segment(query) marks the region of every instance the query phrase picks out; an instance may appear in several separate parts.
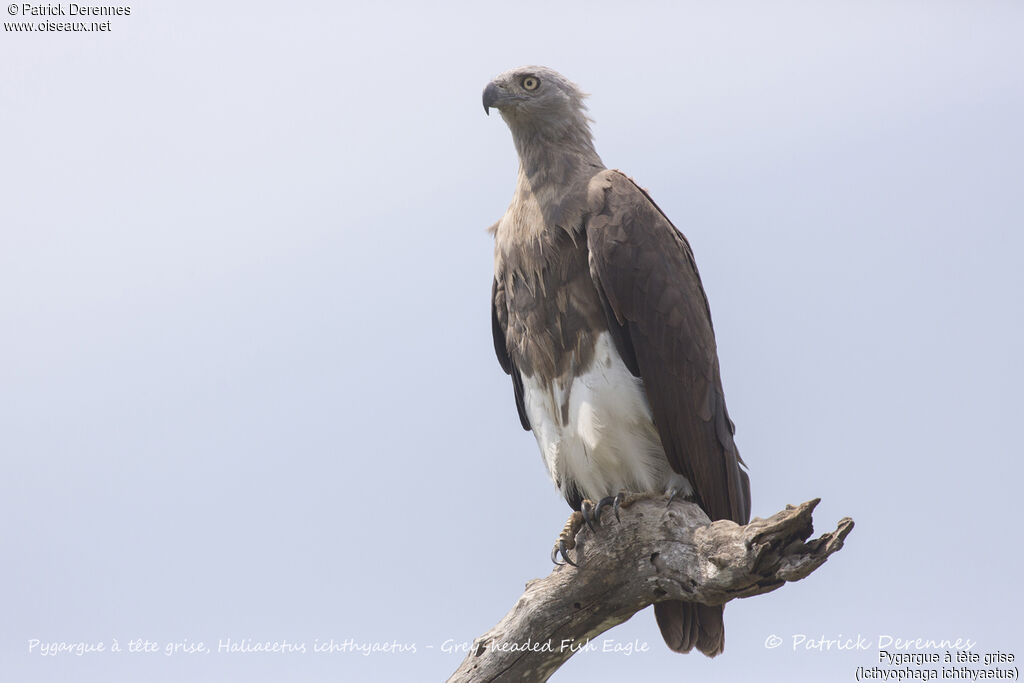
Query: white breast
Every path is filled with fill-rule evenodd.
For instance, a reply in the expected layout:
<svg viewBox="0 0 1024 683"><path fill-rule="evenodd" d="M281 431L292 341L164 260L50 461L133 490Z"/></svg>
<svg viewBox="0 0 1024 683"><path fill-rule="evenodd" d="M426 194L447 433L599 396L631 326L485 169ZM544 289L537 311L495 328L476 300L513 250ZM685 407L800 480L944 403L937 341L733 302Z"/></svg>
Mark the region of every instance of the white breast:
<svg viewBox="0 0 1024 683"><path fill-rule="evenodd" d="M632 375L615 348L609 334L605 332L597 337L592 365L578 377L568 376L544 385L538 378L523 377L525 408L550 475L567 498L573 482L586 499L596 500L622 491L645 492L661 492L676 489L687 496L691 490L689 483L671 470L655 427L641 380Z"/></svg>

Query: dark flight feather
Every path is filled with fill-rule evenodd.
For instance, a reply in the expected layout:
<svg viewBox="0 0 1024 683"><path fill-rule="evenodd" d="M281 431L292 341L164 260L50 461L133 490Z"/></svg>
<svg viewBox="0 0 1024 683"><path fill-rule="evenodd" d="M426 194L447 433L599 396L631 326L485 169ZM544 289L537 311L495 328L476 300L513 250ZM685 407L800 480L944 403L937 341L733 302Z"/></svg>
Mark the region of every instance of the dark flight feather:
<svg viewBox="0 0 1024 683"><path fill-rule="evenodd" d="M750 502L749 481L733 439L734 430L726 410L710 311L689 244L643 190L618 171L604 171L592 181L590 216L586 224L591 274L609 313L608 324L620 354L641 378L666 455L674 471L686 476L693 486L697 500L711 519L730 519L743 525L749 521Z"/></svg>
<svg viewBox="0 0 1024 683"><path fill-rule="evenodd" d="M492 284L491 308L492 334L495 351L501 367L512 378L516 406L523 430L531 431L531 426L525 410L523 385L521 375L514 362L509 355L504 331L507 321L502 321L499 311L505 312L504 289L499 287L498 281L495 279ZM499 303L499 295L502 299Z"/></svg>

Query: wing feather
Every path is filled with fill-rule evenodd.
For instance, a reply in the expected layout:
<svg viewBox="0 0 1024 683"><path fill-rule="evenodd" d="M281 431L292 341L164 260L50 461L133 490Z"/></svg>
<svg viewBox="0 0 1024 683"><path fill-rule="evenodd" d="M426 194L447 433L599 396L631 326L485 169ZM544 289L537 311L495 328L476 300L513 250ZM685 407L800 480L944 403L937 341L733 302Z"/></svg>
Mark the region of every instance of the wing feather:
<svg viewBox="0 0 1024 683"><path fill-rule="evenodd" d="M672 469L689 479L702 506L712 519L727 519L746 524L750 513L749 481L733 439L734 428L726 410L710 310L689 243L642 189L618 171L603 171L590 182L587 234L591 275L602 298L612 336L629 369L642 379L655 422Z"/></svg>
<svg viewBox="0 0 1024 683"><path fill-rule="evenodd" d="M525 408L523 387L521 374L508 353L505 331L507 324L507 310L505 300L504 287L500 285L496 277L492 283L491 310L492 334L495 351L500 365L505 372L511 376L512 380L516 405L521 424L525 430L530 431L531 427Z"/></svg>

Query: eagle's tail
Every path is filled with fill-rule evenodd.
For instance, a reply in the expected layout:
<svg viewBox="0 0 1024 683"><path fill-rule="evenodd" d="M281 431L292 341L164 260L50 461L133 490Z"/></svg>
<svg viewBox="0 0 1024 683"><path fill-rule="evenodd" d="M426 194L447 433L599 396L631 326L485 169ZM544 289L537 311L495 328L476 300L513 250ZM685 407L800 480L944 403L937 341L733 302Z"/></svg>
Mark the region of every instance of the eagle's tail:
<svg viewBox="0 0 1024 683"><path fill-rule="evenodd" d="M656 620L666 643L672 650L682 653L688 653L695 647L707 656L713 657L724 650L724 605L711 606L680 601L666 601L654 604Z"/></svg>

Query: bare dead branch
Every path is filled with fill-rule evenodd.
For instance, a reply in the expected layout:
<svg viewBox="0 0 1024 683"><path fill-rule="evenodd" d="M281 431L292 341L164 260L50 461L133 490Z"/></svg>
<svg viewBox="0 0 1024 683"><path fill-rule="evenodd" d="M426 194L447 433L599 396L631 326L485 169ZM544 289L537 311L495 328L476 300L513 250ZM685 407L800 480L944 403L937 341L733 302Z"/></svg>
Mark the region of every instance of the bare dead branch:
<svg viewBox="0 0 1024 683"><path fill-rule="evenodd" d="M851 518L841 519L836 529L812 541L812 511L820 499L787 508L767 519L756 518L744 527L723 519L712 523L697 505L678 501L667 507L664 498L640 500L621 513L621 523L608 511L596 533L584 527L577 536L574 559L580 567L558 566L547 577L530 581L516 604L496 626L476 640L469 654L450 678L449 683L492 681L545 681L587 641L623 622L638 611L658 601L676 599L713 605L769 592L788 582L805 578L841 548L854 523Z"/></svg>

